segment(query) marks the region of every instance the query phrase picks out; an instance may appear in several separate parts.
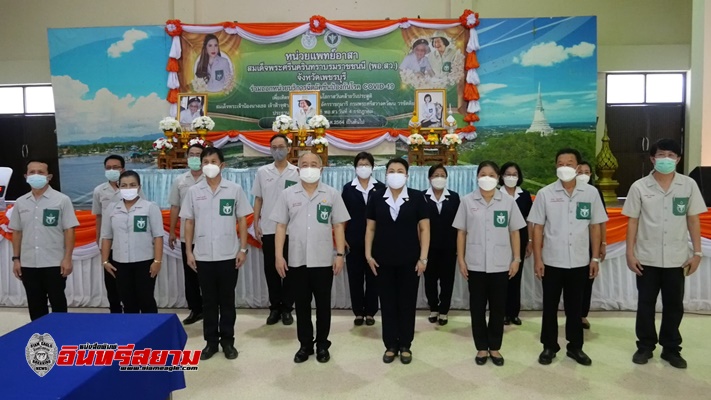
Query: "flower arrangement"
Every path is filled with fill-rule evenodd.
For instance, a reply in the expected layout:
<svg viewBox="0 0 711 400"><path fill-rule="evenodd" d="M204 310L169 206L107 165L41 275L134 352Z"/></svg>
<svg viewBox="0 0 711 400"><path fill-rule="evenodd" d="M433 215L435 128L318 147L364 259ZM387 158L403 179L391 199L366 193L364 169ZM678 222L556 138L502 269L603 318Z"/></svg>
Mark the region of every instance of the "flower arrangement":
<svg viewBox="0 0 711 400"><path fill-rule="evenodd" d="M275 132L286 131L295 128L295 122L290 116L281 114L283 115L278 115L272 125L272 130Z"/></svg>
<svg viewBox="0 0 711 400"><path fill-rule="evenodd" d="M327 129L330 127L330 123L325 116L321 115L315 115L309 120L308 125L312 128L316 129L320 128Z"/></svg>
<svg viewBox="0 0 711 400"><path fill-rule="evenodd" d="M175 118L169 117L165 117L160 121L159 126L161 130L165 131L169 131L176 132L180 131L180 124Z"/></svg>
<svg viewBox="0 0 711 400"><path fill-rule="evenodd" d="M195 77L191 82L191 86L194 92L206 92L207 90L207 83L205 79L203 78Z"/></svg>
<svg viewBox="0 0 711 400"><path fill-rule="evenodd" d="M468 29L470 29L478 26L480 22L478 13L475 13L468 9L463 12L463 14L459 18L461 25Z"/></svg>
<svg viewBox="0 0 711 400"><path fill-rule="evenodd" d="M189 147L194 145L196 144L202 146L203 148L208 147L209 147L206 140L199 138L194 138L189 140L188 145Z"/></svg>
<svg viewBox="0 0 711 400"><path fill-rule="evenodd" d="M425 138L420 134L411 134L408 138L408 144L412 146L421 145L425 144Z"/></svg>
<svg viewBox="0 0 711 400"><path fill-rule="evenodd" d="M455 145L454 146L462 144L462 141L458 134L454 133L447 133L449 134L445 134L441 141L443 145L451 146Z"/></svg>
<svg viewBox="0 0 711 400"><path fill-rule="evenodd" d="M208 131L213 129L215 125L214 121L209 117L207 116L202 116L194 119L191 124L193 129L197 131L198 130L208 130Z"/></svg>
<svg viewBox="0 0 711 400"><path fill-rule="evenodd" d="M173 148L173 146L172 142L165 138L162 137L155 140L152 145L154 149L159 150L169 150Z"/></svg>
<svg viewBox="0 0 711 400"><path fill-rule="evenodd" d="M309 21L309 25L310 31L317 34L321 34L326 28L326 20L323 16L317 15L315 15L311 17Z"/></svg>
<svg viewBox="0 0 711 400"><path fill-rule="evenodd" d="M328 140L324 137L319 137L321 138L316 138L311 141L312 145L322 145L327 147L329 145Z"/></svg>

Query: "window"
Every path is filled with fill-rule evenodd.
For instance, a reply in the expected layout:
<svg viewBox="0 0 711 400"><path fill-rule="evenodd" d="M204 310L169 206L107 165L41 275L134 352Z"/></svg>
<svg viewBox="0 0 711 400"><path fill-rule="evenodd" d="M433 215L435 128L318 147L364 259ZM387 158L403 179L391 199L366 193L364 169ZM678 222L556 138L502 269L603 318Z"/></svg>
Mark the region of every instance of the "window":
<svg viewBox="0 0 711 400"><path fill-rule="evenodd" d="M0 114L20 114L24 113L23 91L23 87L0 87Z"/></svg>
<svg viewBox="0 0 711 400"><path fill-rule="evenodd" d="M28 85L26 86L0 86L0 114L52 114L55 112L52 87L49 85Z"/></svg>
<svg viewBox="0 0 711 400"><path fill-rule="evenodd" d="M629 73L625 74L607 74L607 104L640 104L683 103L685 96L685 75L682 73Z"/></svg>

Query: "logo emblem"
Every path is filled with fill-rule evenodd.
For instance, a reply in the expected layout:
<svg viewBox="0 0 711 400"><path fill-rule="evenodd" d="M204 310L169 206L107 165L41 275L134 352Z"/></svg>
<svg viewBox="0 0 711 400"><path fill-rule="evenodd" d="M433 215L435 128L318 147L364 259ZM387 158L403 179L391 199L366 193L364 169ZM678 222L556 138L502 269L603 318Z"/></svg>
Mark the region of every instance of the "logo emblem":
<svg viewBox="0 0 711 400"><path fill-rule="evenodd" d="M448 73L451 72L451 62L447 61L448 62L444 62L442 66L442 72Z"/></svg>
<svg viewBox="0 0 711 400"><path fill-rule="evenodd" d="M43 377L50 371L57 361L58 352L56 344L51 335L47 333L44 334L34 333L29 340L25 349L26 359L30 367L38 376Z"/></svg>
<svg viewBox="0 0 711 400"><path fill-rule="evenodd" d="M327 205L319 203L317 206L317 222L322 223L326 224L330 222L329 221L332 209L332 206Z"/></svg>
<svg viewBox="0 0 711 400"><path fill-rule="evenodd" d="M235 200L233 199L220 199L220 206L219 215L224 216L229 216L233 215L234 211L234 206Z"/></svg>
<svg viewBox="0 0 711 400"><path fill-rule="evenodd" d="M219 70L215 71L215 77L216 81L222 81L224 78L224 71L222 70Z"/></svg>
<svg viewBox="0 0 711 400"><path fill-rule="evenodd" d="M590 220L591 218L591 203L587 202L578 202L577 205L576 215L576 219L583 220Z"/></svg>
<svg viewBox="0 0 711 400"><path fill-rule="evenodd" d="M310 50L314 48L317 44L317 40L316 36L307 31L307 32L302 35L301 39L301 43L304 49Z"/></svg>
<svg viewBox="0 0 711 400"><path fill-rule="evenodd" d="M147 230L147 216L134 216L134 232L146 232Z"/></svg>
<svg viewBox="0 0 711 400"><path fill-rule="evenodd" d="M508 225L508 211L494 211L494 226L497 227L507 227Z"/></svg>
<svg viewBox="0 0 711 400"><path fill-rule="evenodd" d="M673 215L678 216L685 216L687 212L688 205L689 199L688 197L679 198L675 197L673 200Z"/></svg>
<svg viewBox="0 0 711 400"><path fill-rule="evenodd" d="M324 41L326 45L330 48L336 48L341 42L341 35L338 34L334 32L327 30L325 34L324 35Z"/></svg>
<svg viewBox="0 0 711 400"><path fill-rule="evenodd" d="M58 226L59 216L59 210L45 209L43 211L43 225L52 227L54 226Z"/></svg>
<svg viewBox="0 0 711 400"><path fill-rule="evenodd" d="M284 188L287 188L296 184L297 182L289 180L285 180L284 184Z"/></svg>

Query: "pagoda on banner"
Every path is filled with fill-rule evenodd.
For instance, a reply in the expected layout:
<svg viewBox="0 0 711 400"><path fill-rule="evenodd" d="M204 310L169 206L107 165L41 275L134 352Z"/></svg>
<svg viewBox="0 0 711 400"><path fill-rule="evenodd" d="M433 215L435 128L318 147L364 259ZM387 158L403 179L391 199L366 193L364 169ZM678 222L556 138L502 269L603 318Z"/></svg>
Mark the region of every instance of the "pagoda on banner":
<svg viewBox="0 0 711 400"><path fill-rule="evenodd" d="M541 87L539 81L538 92L538 97L533 119L531 126L526 130L526 133L536 132L541 134L541 136L546 136L551 135L554 131L546 119L544 114L544 110L542 102Z"/></svg>

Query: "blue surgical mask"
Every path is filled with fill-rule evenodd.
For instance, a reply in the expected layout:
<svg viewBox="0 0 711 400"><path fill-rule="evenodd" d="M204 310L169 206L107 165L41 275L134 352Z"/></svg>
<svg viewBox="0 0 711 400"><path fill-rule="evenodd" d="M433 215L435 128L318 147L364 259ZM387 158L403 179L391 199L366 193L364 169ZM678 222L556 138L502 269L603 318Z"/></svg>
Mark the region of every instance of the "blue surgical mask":
<svg viewBox="0 0 711 400"><path fill-rule="evenodd" d="M119 170L115 170L111 169L112 170L106 170L105 172L105 176L108 181L112 182L116 182L119 180L120 174L121 173Z"/></svg>
<svg viewBox="0 0 711 400"><path fill-rule="evenodd" d="M197 171L201 169L202 166L200 157L188 157L187 163L189 168L193 171Z"/></svg>
<svg viewBox="0 0 711 400"><path fill-rule="evenodd" d="M666 157L661 158L656 158L655 161L654 167L656 171L662 174L669 174L675 171L676 167L676 160Z"/></svg>
<svg viewBox="0 0 711 400"><path fill-rule="evenodd" d="M47 185L48 180L47 177L48 176L36 174L31 174L33 175L28 175L26 179L27 183L34 189L40 189Z"/></svg>

